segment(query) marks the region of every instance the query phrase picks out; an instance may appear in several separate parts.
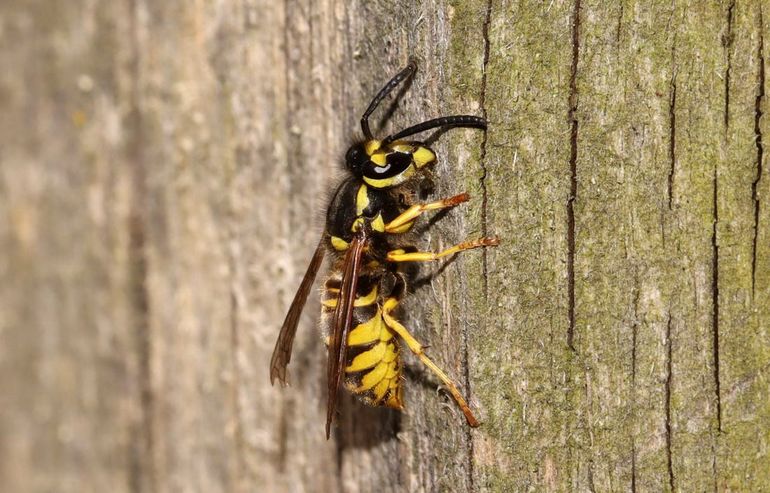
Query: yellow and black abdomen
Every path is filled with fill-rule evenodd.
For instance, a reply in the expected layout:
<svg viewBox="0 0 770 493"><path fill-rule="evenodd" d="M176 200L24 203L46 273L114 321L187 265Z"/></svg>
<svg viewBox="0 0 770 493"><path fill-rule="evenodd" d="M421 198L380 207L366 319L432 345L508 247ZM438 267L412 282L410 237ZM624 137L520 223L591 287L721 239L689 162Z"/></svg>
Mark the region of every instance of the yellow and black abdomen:
<svg viewBox="0 0 770 493"><path fill-rule="evenodd" d="M347 339L348 350L344 380L345 387L369 405L402 409L402 388L401 383L402 365L399 341L393 332L385 323L382 312L382 275L363 275L359 280L359 287L354 306L354 322ZM337 304L340 282L339 275L334 275L325 282L322 298L323 314L322 321L327 328Z"/></svg>

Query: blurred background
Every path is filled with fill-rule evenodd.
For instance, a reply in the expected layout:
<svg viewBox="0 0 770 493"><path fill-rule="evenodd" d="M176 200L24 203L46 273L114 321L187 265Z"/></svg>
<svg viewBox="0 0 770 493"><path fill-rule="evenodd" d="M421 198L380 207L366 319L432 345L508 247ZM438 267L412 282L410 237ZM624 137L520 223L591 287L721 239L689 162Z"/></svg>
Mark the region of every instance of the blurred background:
<svg viewBox="0 0 770 493"><path fill-rule="evenodd" d="M0 105L0 215L1 274L0 347L0 490L10 491L339 491L343 481L396 477L396 483L371 490L401 489L397 461L377 466L375 457L397 454L397 416L364 409L360 433L349 427L328 443L323 436L325 353L316 325L318 311L314 294L300 329L291 367L292 388L275 390L268 383L268 361L278 330L321 232L326 199L342 169L339 161L358 129L358 121L373 93L415 53L422 57L421 73L394 121L401 125L452 111L479 111L440 91L448 40L436 30L445 19L417 19L429 6L328 2L78 2L9 1L0 6ZM443 412L464 441L463 417ZM435 385L427 387L426 399L447 408ZM483 44L467 57L480 74ZM477 150L481 134L460 132ZM376 453L342 449L348 441ZM462 355L451 349L459 376ZM478 100L478 83L468 99ZM341 473L344 460L353 466Z"/></svg>
<svg viewBox="0 0 770 493"><path fill-rule="evenodd" d="M763 491L770 483L768 369L770 365L770 221L766 74L770 12L761 2L683 2L291 1L6 0L0 6L0 490L7 492L200 491L636 491ZM425 232L423 247L436 250L470 237L497 233L503 242L495 250L470 252L425 272L435 279L415 291L403 320L469 398L483 426L470 431L453 402L417 362L407 357L406 413L365 408L345 395L333 439L325 440L325 352L317 328L317 299L312 295L295 343L289 389L270 387L267 364L281 323L318 240L326 201L369 99L413 55L421 68L398 102L386 101L374 120L381 132L454 112L489 118L490 131L452 130L437 141L436 196L470 192L472 201L446 214Z"/></svg>

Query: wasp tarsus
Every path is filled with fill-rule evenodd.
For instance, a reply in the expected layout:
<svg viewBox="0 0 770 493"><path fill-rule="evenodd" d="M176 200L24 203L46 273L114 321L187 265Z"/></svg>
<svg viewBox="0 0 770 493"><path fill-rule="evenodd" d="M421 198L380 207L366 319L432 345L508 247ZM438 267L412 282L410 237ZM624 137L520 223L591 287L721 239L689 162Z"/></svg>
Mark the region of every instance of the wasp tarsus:
<svg viewBox="0 0 770 493"><path fill-rule="evenodd" d="M325 231L282 326L271 361L271 382L277 379L286 384L286 371L300 315L326 250L332 254L331 272L322 289L322 323L328 331L328 392L326 433L328 439L336 410L339 388L343 386L369 405L403 409L403 377L402 350L406 347L441 380L464 414L469 425L478 427L478 422L455 384L425 353L425 348L398 320L399 307L416 275L415 262L439 260L469 249L498 245L499 239L493 236L465 241L438 252L420 251L415 245L414 224L425 212L446 210L468 201L471 197L464 193L429 202L423 202L427 183L432 188L431 169L436 160L436 153L422 141L405 139L415 134L438 128L466 127L486 129L486 120L470 115L457 115L435 118L412 126L379 140L372 136L368 119L383 99L417 70L417 63L411 59L409 64L395 76L375 95L361 119L361 126L365 139L351 146L344 157L349 176L340 183L327 210Z"/></svg>

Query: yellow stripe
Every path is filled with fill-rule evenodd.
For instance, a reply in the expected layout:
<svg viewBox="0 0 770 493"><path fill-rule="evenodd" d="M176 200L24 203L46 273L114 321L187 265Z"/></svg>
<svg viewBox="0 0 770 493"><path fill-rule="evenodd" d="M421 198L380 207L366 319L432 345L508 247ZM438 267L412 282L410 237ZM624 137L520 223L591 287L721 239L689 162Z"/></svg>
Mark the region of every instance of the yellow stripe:
<svg viewBox="0 0 770 493"><path fill-rule="evenodd" d="M389 386L390 382L387 378L383 378L372 390L375 397L374 399L377 404L381 402L387 393Z"/></svg>
<svg viewBox="0 0 770 493"><path fill-rule="evenodd" d="M364 176L363 179L367 184L375 188L384 188L398 185L409 179L415 172L415 167L411 165L402 172L402 173L389 178L379 179L374 179Z"/></svg>
<svg viewBox="0 0 770 493"><path fill-rule="evenodd" d="M332 245L336 250L341 251L347 250L348 246L349 248L349 243L344 240L341 238L332 235L330 240Z"/></svg>
<svg viewBox="0 0 770 493"><path fill-rule="evenodd" d="M366 185L362 184L359 188L356 199L356 215L361 216L369 204L368 189Z"/></svg>
<svg viewBox="0 0 770 493"><path fill-rule="evenodd" d="M371 154L370 160L378 166L383 167L387 164L386 153L380 152L378 152L372 155Z"/></svg>
<svg viewBox="0 0 770 493"><path fill-rule="evenodd" d="M324 307L331 308L336 308L337 304L338 303L337 298L330 298L332 299L324 300L323 299L322 304Z"/></svg>
<svg viewBox="0 0 770 493"><path fill-rule="evenodd" d="M394 361L389 363L388 370L387 374L386 374L385 378L390 379L392 379L398 376L399 372L398 366L396 362Z"/></svg>
<svg viewBox="0 0 770 493"><path fill-rule="evenodd" d="M395 143L390 146L393 150L404 153L413 153L414 149L414 146L404 143Z"/></svg>
<svg viewBox="0 0 770 493"><path fill-rule="evenodd" d="M395 361L399 353L394 344L389 344L388 349L390 350L383 356L383 361L390 362ZM384 328L383 332L388 334L388 338L384 337L384 334L381 334L380 338L384 341L388 340L392 337L392 333L386 328Z"/></svg>
<svg viewBox="0 0 770 493"><path fill-rule="evenodd" d="M362 392L370 389L383 380L383 379L387 373L388 367L388 363L380 363L371 371L366 374L362 379L361 384L356 390L358 392Z"/></svg>
<svg viewBox="0 0 770 493"><path fill-rule="evenodd" d="M377 293L378 293L376 284L367 295L357 298L354 303L354 307L361 307L368 306L372 304L376 301Z"/></svg>
<svg viewBox="0 0 770 493"><path fill-rule="evenodd" d="M381 316L381 312L378 307L376 315L366 322L360 324L351 331L348 336L348 346L354 346L367 345L380 339L381 332L384 328Z"/></svg>
<svg viewBox="0 0 770 493"><path fill-rule="evenodd" d="M356 356L348 367L344 370L349 373L357 372L371 368L381 362L388 346L383 342L379 342L370 349Z"/></svg>
<svg viewBox="0 0 770 493"><path fill-rule="evenodd" d="M418 168L431 163L435 161L436 157L434 153L430 149L421 146L416 149L413 154L413 160Z"/></svg>
<svg viewBox="0 0 770 493"><path fill-rule="evenodd" d="M375 218L371 223L371 225L374 230L375 231L380 232L384 232L385 230L385 225L381 213L378 213L378 214Z"/></svg>
<svg viewBox="0 0 770 493"><path fill-rule="evenodd" d="M381 142L377 140L370 140L365 143L365 152L370 156L381 147Z"/></svg>
<svg viewBox="0 0 770 493"><path fill-rule="evenodd" d="M372 290L366 295L362 297L357 297L354 302L354 307L363 307L372 305L376 301L377 293L377 286L374 286ZM331 308L336 308L337 304L337 297L321 301L322 305ZM339 290L331 290L327 290L330 294L335 291L339 294Z"/></svg>

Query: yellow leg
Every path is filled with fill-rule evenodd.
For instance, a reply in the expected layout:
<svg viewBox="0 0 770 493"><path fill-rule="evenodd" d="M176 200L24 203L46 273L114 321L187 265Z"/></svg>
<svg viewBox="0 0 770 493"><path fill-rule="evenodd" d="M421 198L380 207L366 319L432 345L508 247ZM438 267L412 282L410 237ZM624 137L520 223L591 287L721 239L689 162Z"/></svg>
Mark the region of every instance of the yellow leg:
<svg viewBox="0 0 770 493"><path fill-rule="evenodd" d="M466 241L447 249L437 253L429 252L405 252L402 250L396 250L388 252L387 256L387 260L393 262L422 261L433 261L466 250L487 246L495 246L499 244L499 239L496 237L487 237L478 239Z"/></svg>
<svg viewBox="0 0 770 493"><path fill-rule="evenodd" d="M461 203L468 201L470 197L467 193L462 193L455 196L443 199L433 202L425 204L417 204L412 206L387 224L385 227L385 232L392 233L403 232L399 230L426 211L437 210L453 207Z"/></svg>
<svg viewBox="0 0 770 493"><path fill-rule="evenodd" d="M388 298L384 304L383 309L383 318L387 326L397 333L410 349L442 382L455 400L465 416L468 423L471 427L478 427L479 423L474 416L466 401L462 396L454 383L424 352L424 346L415 339L406 328L391 316L389 312L393 310L398 304L397 300L393 298Z"/></svg>

